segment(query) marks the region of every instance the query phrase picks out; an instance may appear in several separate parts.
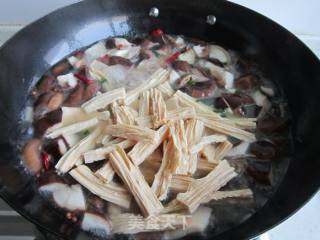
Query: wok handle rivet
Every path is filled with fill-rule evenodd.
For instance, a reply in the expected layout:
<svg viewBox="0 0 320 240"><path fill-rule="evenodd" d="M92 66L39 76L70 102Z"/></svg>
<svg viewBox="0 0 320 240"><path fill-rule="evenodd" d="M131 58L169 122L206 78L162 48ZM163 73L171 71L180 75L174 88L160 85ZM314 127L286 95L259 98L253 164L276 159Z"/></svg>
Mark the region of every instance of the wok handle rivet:
<svg viewBox="0 0 320 240"><path fill-rule="evenodd" d="M214 15L207 15L206 20L207 23L211 25L214 25L216 23L217 19Z"/></svg>
<svg viewBox="0 0 320 240"><path fill-rule="evenodd" d="M154 17L158 17L159 15L159 9L155 7L152 7L149 12L149 16Z"/></svg>

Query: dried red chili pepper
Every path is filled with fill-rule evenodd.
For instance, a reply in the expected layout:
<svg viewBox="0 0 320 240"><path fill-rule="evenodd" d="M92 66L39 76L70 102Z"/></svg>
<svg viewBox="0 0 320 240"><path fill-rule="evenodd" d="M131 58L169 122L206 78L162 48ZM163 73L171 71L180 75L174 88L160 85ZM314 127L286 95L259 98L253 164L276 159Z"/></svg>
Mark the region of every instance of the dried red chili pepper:
<svg viewBox="0 0 320 240"><path fill-rule="evenodd" d="M82 75L78 73L74 73L74 76L84 83L84 84L88 84L88 85L94 82L94 80L89 79Z"/></svg>
<svg viewBox="0 0 320 240"><path fill-rule="evenodd" d="M48 171L50 167L50 157L48 153L43 151L41 154L41 157L43 164L45 170Z"/></svg>
<svg viewBox="0 0 320 240"><path fill-rule="evenodd" d="M159 28L152 30L150 33L151 36L156 37L160 37L163 33L163 31Z"/></svg>
<svg viewBox="0 0 320 240"><path fill-rule="evenodd" d="M171 64L175 61L176 61L179 56L181 53L179 52L177 52L175 53L168 58L166 59L166 63Z"/></svg>

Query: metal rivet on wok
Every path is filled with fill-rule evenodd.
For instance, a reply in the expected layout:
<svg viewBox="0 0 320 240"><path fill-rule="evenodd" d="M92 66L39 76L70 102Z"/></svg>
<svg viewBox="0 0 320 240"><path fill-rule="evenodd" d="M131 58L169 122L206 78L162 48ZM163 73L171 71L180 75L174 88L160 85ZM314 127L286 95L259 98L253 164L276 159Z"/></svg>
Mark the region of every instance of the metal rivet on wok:
<svg viewBox="0 0 320 240"><path fill-rule="evenodd" d="M213 15L208 15L206 19L206 22L211 25L214 25L215 24L217 20L215 16Z"/></svg>
<svg viewBox="0 0 320 240"><path fill-rule="evenodd" d="M159 15L159 9L155 7L152 7L149 12L149 16L154 17L158 17Z"/></svg>

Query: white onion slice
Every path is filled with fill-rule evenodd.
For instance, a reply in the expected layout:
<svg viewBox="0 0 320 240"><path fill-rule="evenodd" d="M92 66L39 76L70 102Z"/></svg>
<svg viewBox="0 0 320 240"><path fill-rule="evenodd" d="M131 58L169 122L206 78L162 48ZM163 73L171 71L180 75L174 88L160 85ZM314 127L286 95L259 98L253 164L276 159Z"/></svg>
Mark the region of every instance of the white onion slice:
<svg viewBox="0 0 320 240"><path fill-rule="evenodd" d="M225 64L227 64L231 63L231 57L229 53L223 48L217 45L210 45L209 48L209 58L212 59L216 59Z"/></svg>

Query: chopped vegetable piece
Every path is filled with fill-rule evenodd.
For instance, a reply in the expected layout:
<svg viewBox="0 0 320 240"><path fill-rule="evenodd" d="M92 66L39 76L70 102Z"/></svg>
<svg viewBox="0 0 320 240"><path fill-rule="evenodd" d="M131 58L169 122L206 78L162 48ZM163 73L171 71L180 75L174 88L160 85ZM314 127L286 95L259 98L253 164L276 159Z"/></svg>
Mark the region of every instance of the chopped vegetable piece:
<svg viewBox="0 0 320 240"><path fill-rule="evenodd" d="M104 183L98 179L90 169L86 165L81 165L69 172L69 174L83 186L91 192L96 195L105 200L113 203L127 209L130 207L131 197L127 190L122 186L118 184L110 182Z"/></svg>
<svg viewBox="0 0 320 240"><path fill-rule="evenodd" d="M197 83L191 79L187 82L187 85L192 87L193 86Z"/></svg>
<svg viewBox="0 0 320 240"><path fill-rule="evenodd" d="M137 203L141 210L142 214L146 217L153 216L159 213L163 209L161 202L157 198L145 180L138 167L132 164L128 157L122 148L116 145L116 149L110 154L110 161L112 166L117 174L123 181L126 185L134 197Z"/></svg>

